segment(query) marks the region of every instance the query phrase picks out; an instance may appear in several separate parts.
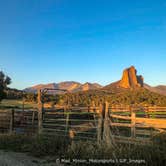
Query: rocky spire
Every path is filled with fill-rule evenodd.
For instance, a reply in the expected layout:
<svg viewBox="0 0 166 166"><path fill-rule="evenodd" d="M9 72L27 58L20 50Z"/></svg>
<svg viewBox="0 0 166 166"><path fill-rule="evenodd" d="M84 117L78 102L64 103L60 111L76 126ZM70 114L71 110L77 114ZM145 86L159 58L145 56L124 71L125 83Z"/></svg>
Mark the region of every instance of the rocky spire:
<svg viewBox="0 0 166 166"><path fill-rule="evenodd" d="M123 73L122 79L120 80L119 85L120 87L125 88L132 88L139 87L143 87L143 77L141 76L137 76L137 71L134 66L131 66L131 67L124 70Z"/></svg>

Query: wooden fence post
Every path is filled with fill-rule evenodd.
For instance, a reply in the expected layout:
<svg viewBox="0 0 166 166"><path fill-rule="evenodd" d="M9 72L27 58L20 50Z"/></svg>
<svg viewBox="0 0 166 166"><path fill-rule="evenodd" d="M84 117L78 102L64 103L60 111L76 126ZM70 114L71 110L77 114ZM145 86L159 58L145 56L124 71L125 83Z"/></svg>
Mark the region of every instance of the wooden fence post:
<svg viewBox="0 0 166 166"><path fill-rule="evenodd" d="M92 107L88 106L88 113L91 112L91 108Z"/></svg>
<svg viewBox="0 0 166 166"><path fill-rule="evenodd" d="M35 111L33 111L32 114L32 126L34 126L35 116Z"/></svg>
<svg viewBox="0 0 166 166"><path fill-rule="evenodd" d="M97 134L97 142L100 144L102 142L103 136L103 106L104 105L100 104L99 109L99 116L98 121Z"/></svg>
<svg viewBox="0 0 166 166"><path fill-rule="evenodd" d="M66 125L65 134L68 135L69 133L69 112L66 112Z"/></svg>
<svg viewBox="0 0 166 166"><path fill-rule="evenodd" d="M108 106L109 108L109 104L110 103L106 102L104 104L105 113L104 124L104 128L103 137L105 142L108 146L113 145L113 139L111 138L112 136L111 135L110 124L109 111Z"/></svg>
<svg viewBox="0 0 166 166"><path fill-rule="evenodd" d="M93 113L93 115L95 126L97 126L97 120L96 116L97 110L96 112L95 102L93 100L91 106L91 111L89 111Z"/></svg>
<svg viewBox="0 0 166 166"><path fill-rule="evenodd" d="M130 107L131 115L131 137L134 138L136 137L136 133L135 122L136 115L134 110Z"/></svg>
<svg viewBox="0 0 166 166"><path fill-rule="evenodd" d="M91 104L92 110L92 112L95 113L96 112L95 109L95 102L93 100Z"/></svg>
<svg viewBox="0 0 166 166"><path fill-rule="evenodd" d="M149 109L150 111L149 106L148 106L146 107L145 108L145 116L146 118L150 118L149 113Z"/></svg>
<svg viewBox="0 0 166 166"><path fill-rule="evenodd" d="M11 135L13 133L14 125L14 109L11 110L10 124L10 128L9 131Z"/></svg>
<svg viewBox="0 0 166 166"><path fill-rule="evenodd" d="M42 134L43 120L43 108L42 95L42 91L40 90L38 90L38 133L41 134Z"/></svg>

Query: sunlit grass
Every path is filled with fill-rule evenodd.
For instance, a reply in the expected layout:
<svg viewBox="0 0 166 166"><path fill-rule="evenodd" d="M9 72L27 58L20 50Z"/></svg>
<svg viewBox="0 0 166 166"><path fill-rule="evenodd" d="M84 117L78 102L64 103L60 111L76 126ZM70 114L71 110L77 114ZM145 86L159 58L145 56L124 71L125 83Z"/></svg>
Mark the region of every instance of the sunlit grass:
<svg viewBox="0 0 166 166"><path fill-rule="evenodd" d="M23 101L21 100L13 100L9 99L11 100L7 99L5 99L1 101L0 104L0 109L8 109L12 108L23 109ZM24 108L26 109L30 109L37 108L37 104L36 103L28 102L24 102Z"/></svg>

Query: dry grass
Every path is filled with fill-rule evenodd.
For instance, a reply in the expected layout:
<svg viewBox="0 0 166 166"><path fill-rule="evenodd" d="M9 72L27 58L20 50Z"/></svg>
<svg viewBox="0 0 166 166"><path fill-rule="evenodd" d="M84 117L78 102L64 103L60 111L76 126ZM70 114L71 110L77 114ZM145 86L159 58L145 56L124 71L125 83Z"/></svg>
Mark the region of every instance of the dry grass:
<svg viewBox="0 0 166 166"><path fill-rule="evenodd" d="M140 145L122 144L118 144L112 147L107 145L103 143L99 145L95 142L91 141L86 141L70 142L67 137L50 137L40 136L28 137L24 135L6 135L0 136L0 149L4 149L9 151L26 152L34 156L42 157L43 156L54 156L56 161L57 156L58 158L85 159L112 159L116 160L123 159L144 160L146 163L142 165L150 166L148 165L155 166L162 165L166 164L166 132L156 136L152 138L153 145ZM139 164L131 163L130 165L141 165ZM120 163L119 163L119 165L125 165ZM82 165L80 164L74 164L77 165Z"/></svg>
<svg viewBox="0 0 166 166"><path fill-rule="evenodd" d="M23 101L21 100L17 100L5 99L1 101L0 104L0 109L8 109L13 108L22 109L23 105ZM26 109L30 109L37 108L37 104L35 103L29 102L25 102L24 105L25 110Z"/></svg>

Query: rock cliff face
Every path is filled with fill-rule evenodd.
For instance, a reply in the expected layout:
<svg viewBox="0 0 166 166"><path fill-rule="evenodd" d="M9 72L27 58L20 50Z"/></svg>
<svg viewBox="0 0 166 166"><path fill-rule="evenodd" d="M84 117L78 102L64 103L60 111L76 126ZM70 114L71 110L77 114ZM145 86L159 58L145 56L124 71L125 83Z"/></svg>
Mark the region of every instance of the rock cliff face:
<svg viewBox="0 0 166 166"><path fill-rule="evenodd" d="M143 87L144 83L143 82L143 77L141 76L137 76L137 72L134 66L131 66L131 67L124 70L123 73L123 74L122 78L119 83L119 87L126 88L130 88Z"/></svg>
<svg viewBox="0 0 166 166"><path fill-rule="evenodd" d="M137 71L134 66L130 66L132 67L126 68L123 72L123 74L121 80L114 82L102 88L102 90L105 90L110 91L114 93L120 92L128 89L136 89L140 87L144 87L144 80L142 76L141 75L137 75Z"/></svg>

